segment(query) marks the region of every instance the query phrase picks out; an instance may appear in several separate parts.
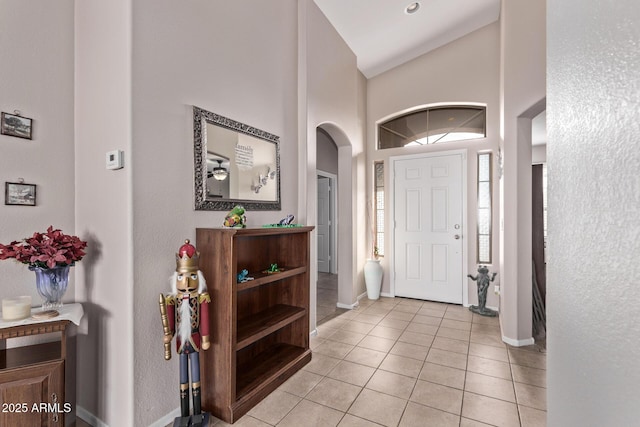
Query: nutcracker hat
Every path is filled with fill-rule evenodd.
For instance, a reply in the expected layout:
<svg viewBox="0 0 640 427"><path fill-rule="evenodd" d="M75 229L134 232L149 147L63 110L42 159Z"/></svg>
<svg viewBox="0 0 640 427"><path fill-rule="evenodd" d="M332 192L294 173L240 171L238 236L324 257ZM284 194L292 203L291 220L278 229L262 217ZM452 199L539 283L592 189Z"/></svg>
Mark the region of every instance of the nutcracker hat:
<svg viewBox="0 0 640 427"><path fill-rule="evenodd" d="M184 244L180 248L176 256L176 272L181 273L190 273L199 271L199 258L200 254L193 245L190 244L190 240L186 239Z"/></svg>

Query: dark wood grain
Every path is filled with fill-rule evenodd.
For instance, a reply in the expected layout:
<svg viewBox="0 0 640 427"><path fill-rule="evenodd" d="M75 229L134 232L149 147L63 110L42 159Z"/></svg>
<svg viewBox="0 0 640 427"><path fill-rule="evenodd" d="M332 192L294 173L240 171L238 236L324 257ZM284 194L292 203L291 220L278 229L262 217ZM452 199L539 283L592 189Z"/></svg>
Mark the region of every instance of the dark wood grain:
<svg viewBox="0 0 640 427"><path fill-rule="evenodd" d="M243 398L246 400L247 395L253 392L270 379L275 378L284 372L299 359L309 353L308 349L281 343L270 347L258 354L255 359L238 367L237 395L239 400Z"/></svg>
<svg viewBox="0 0 640 427"><path fill-rule="evenodd" d="M61 336L59 341L0 350L0 404L25 404L29 412L23 412L11 411L8 406L6 411L0 412L0 426L25 427L36 426L64 426L64 407L66 342L66 328L69 323L67 319L52 322L22 325L8 328L0 329L0 339L7 339L60 332ZM61 406L50 406L47 411L32 411L34 404L40 405L41 403L52 404L57 403Z"/></svg>
<svg viewBox="0 0 640 427"><path fill-rule="evenodd" d="M26 404L28 411L24 412L6 411L0 412L0 425L16 427L49 426L64 426L64 413L57 414L57 423L54 418L55 411L32 411L33 404L53 403L53 394L60 405L59 411L63 411L64 397L64 361L58 361L0 372L0 405L17 403Z"/></svg>
<svg viewBox="0 0 640 427"><path fill-rule="evenodd" d="M300 318L305 316L306 310L303 308L280 304L277 304L246 318L238 324L237 333L237 343L236 350L239 350L278 330Z"/></svg>
<svg viewBox="0 0 640 427"><path fill-rule="evenodd" d="M249 272L249 276L255 279L242 283L237 283L237 290L242 291L267 284L306 272L307 266L303 266L301 267L283 267L284 271L272 274L264 273L263 271L255 272Z"/></svg>
<svg viewBox="0 0 640 427"><path fill-rule="evenodd" d="M54 360L62 360L61 353L61 342L51 342L22 347L13 348L4 350L0 350L0 371L17 368Z"/></svg>
<svg viewBox="0 0 640 427"><path fill-rule="evenodd" d="M27 336L58 332L62 332L64 333L67 326L70 322L69 320L60 320L52 322L31 324L29 324L9 327L0 329L0 339L2 340Z"/></svg>

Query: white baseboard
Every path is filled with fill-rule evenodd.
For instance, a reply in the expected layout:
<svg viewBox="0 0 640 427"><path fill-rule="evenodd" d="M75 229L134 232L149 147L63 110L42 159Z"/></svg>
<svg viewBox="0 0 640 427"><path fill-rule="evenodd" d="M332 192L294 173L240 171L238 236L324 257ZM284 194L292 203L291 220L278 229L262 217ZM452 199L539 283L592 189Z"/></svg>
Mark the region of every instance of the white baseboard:
<svg viewBox="0 0 640 427"><path fill-rule="evenodd" d="M76 417L81 419L93 427L110 427L106 423L93 414L82 407L78 405L76 408ZM164 416L148 426L151 427L164 427L168 425L173 424L174 419L180 416L180 407L177 407L169 413Z"/></svg>
<svg viewBox="0 0 640 427"><path fill-rule="evenodd" d="M169 413L164 416L148 426L151 427L164 427L171 424L172 425L176 417L180 417L181 413L180 407L177 407Z"/></svg>
<svg viewBox="0 0 640 427"><path fill-rule="evenodd" d="M110 427L106 423L90 412L78 404L76 407L76 417L81 419L93 427Z"/></svg>
<svg viewBox="0 0 640 427"><path fill-rule="evenodd" d="M535 344L535 341L533 337L528 338L521 340L512 339L507 337L506 338L503 334L502 338L503 342L515 347L519 347L531 345Z"/></svg>
<svg viewBox="0 0 640 427"><path fill-rule="evenodd" d="M392 298L396 297L392 294L387 292L381 292L380 296L385 297Z"/></svg>
<svg viewBox="0 0 640 427"><path fill-rule="evenodd" d="M357 300L355 303L348 305L350 304L337 303L336 305L338 308L347 309L351 310L356 308L357 306L358 308L359 303Z"/></svg>

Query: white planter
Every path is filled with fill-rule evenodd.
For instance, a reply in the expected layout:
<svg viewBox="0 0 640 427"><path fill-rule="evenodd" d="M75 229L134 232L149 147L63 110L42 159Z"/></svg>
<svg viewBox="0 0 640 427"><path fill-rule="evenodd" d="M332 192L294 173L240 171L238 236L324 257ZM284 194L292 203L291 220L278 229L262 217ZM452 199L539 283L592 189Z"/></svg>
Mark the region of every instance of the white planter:
<svg viewBox="0 0 640 427"><path fill-rule="evenodd" d="M379 299L381 289L383 273L383 269L381 265L379 260L375 259L368 259L364 267L364 273L367 292L367 295L370 300L375 300Z"/></svg>

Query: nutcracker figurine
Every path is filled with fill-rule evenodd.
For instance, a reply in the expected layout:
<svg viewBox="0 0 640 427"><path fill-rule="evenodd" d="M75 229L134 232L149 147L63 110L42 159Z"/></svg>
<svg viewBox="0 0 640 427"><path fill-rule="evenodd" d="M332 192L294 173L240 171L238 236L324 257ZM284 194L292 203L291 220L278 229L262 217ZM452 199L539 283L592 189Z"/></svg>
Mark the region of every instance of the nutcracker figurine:
<svg viewBox="0 0 640 427"><path fill-rule="evenodd" d="M199 254L189 240L185 240L185 244L181 246L176 256L176 271L171 278L172 293L166 296L160 294L159 302L164 332L164 354L166 361L171 358L170 342L177 333L176 348L180 363L180 389L181 417L175 419L174 426L182 427L193 426L206 426L208 422L208 414L201 411L201 393L199 359L199 349L206 350L210 347L209 336L209 309L210 297L207 291L206 282L199 268ZM191 371L191 392L193 400L193 417L189 413L189 366Z"/></svg>

